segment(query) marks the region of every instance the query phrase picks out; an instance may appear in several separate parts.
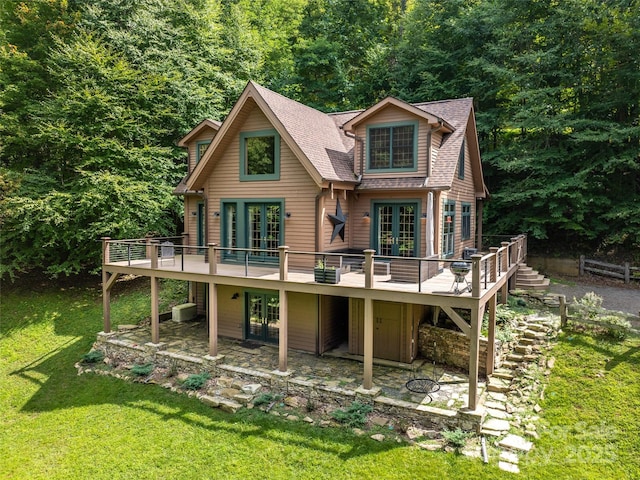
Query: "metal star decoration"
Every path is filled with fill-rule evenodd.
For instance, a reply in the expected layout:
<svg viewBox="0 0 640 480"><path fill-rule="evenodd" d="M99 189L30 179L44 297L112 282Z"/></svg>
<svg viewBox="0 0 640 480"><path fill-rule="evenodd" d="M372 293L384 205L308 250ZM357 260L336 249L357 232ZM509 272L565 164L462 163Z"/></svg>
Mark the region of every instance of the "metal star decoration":
<svg viewBox="0 0 640 480"><path fill-rule="evenodd" d="M344 233L346 221L346 217L343 212L340 203L337 199L336 211L336 215L328 214L329 218L334 227L331 238L330 243L339 235L343 242L344 240Z"/></svg>

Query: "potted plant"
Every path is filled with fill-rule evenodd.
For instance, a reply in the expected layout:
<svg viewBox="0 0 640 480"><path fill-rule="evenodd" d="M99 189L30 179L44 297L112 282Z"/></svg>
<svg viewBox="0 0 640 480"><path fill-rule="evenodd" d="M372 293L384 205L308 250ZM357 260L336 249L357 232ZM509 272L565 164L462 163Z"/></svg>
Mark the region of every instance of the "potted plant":
<svg viewBox="0 0 640 480"><path fill-rule="evenodd" d="M321 260L319 260L314 268L314 280L319 283L336 284L340 282L340 270L333 266L327 266L325 262Z"/></svg>

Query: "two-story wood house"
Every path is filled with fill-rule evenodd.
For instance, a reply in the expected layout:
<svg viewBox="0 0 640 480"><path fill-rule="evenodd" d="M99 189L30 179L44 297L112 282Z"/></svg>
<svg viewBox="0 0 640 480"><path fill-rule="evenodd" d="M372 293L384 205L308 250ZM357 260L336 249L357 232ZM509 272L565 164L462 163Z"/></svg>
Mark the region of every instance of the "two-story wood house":
<svg viewBox="0 0 640 480"><path fill-rule="evenodd" d="M177 190L185 199L185 227L191 245L214 243L223 248L220 262L245 262L242 249L250 249L248 261L254 264L276 262L278 246L287 245L292 251L361 253L368 248L383 256L443 258L461 257L465 249L473 248L481 228L482 201L486 197L471 98L412 104L388 97L367 110L325 114L250 82L223 123L205 119L178 143L188 149L188 174ZM350 338L349 348L352 353L362 353L362 302L344 297L301 295L288 301L296 322L289 325L289 346L319 354ZM277 342L277 307L277 292L247 291L220 296L227 299L238 293L243 301L219 303L219 333L226 336ZM376 357L410 362L416 356L415 341L418 323L425 315L425 309L398 303L378 302L379 325ZM406 267L395 268L389 261L391 280L411 279L412 272ZM206 287L193 287L192 300L206 310ZM315 257L299 258L290 263L315 262ZM430 276L428 267L423 269L421 281Z"/></svg>
<svg viewBox="0 0 640 480"><path fill-rule="evenodd" d="M471 98L411 104L389 97L365 110L326 114L250 82L224 121L204 120L178 143L188 150L188 173L175 191L184 197L185 231L181 244L166 247L152 240L103 240L104 335L110 332L110 292L118 275L132 273L151 277L151 345L159 345L158 278L172 278L190 282L189 299L207 319L210 358L216 358L218 337L278 344L279 371L286 372L289 348L320 355L337 346L346 345L350 354L362 356L364 363L363 388L371 389L373 357L409 363L418 355L418 325L443 311L470 340L469 380L470 386L469 408L475 409L478 377L479 331L483 313L489 311L489 345L493 345L497 292L506 298L507 283L526 254L526 237L517 237L483 255L473 255L481 239L482 203L486 196ZM472 285L461 290L451 284L450 261L468 257ZM487 374L493 369L493 347L487 353ZM454 309L468 310L470 321L462 318ZM464 273L456 276L456 282L466 278Z"/></svg>

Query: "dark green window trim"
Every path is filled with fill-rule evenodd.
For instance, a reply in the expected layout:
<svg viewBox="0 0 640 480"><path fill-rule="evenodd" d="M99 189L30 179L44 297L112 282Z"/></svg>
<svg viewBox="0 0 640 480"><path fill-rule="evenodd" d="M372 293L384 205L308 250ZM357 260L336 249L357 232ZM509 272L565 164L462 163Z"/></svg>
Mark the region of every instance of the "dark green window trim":
<svg viewBox="0 0 640 480"><path fill-rule="evenodd" d="M463 138L463 140L460 151L458 161L458 178L460 179L464 179L465 173L465 141Z"/></svg>
<svg viewBox="0 0 640 480"><path fill-rule="evenodd" d="M471 204L462 202L461 207L461 240L469 240L471 237Z"/></svg>
<svg viewBox="0 0 640 480"><path fill-rule="evenodd" d="M280 137L275 129L249 132L242 132L240 135L240 181L276 181L280 179ZM248 164L248 147L251 141L263 138L267 141L272 138L273 146L273 164L270 172L266 173L254 174L250 173L250 167Z"/></svg>
<svg viewBox="0 0 640 480"><path fill-rule="evenodd" d="M367 125L366 154L366 172L374 173L387 172L396 172L417 171L418 137L418 121L411 122L398 122ZM410 165L399 167L394 166L394 130L398 131L402 127L413 127L412 150L412 161ZM389 144L388 151L389 156L387 166L371 166L372 154L372 148L375 148L372 138L372 134L377 130L383 129L388 129Z"/></svg>
<svg viewBox="0 0 640 480"><path fill-rule="evenodd" d="M220 243L222 247L239 248L251 248L251 240L248 234L249 230L247 212L248 206L255 205L276 205L279 207L278 232L277 245L284 245L285 231L284 233L285 223L285 200L281 198L242 198L240 199L220 199L221 214ZM242 252L234 252L224 251L222 257L224 261L231 262L244 262L245 257ZM249 260L253 263L268 263L277 262L277 257L266 257L261 259L251 254ZM229 217L235 214L235 221Z"/></svg>
<svg viewBox="0 0 640 480"><path fill-rule="evenodd" d="M196 149L195 154L196 164L198 164L199 163L211 142L212 141L209 140L205 141L200 141L196 142Z"/></svg>
<svg viewBox="0 0 640 480"><path fill-rule="evenodd" d="M449 258L453 256L455 251L455 202L448 200L444 202L443 211L442 248L442 256L445 258Z"/></svg>
<svg viewBox="0 0 640 480"><path fill-rule="evenodd" d="M420 220L421 216L421 201L417 199L408 198L400 200L385 200L377 199L371 201L370 210L370 214L373 218L372 226L370 230L370 241L371 249L378 245L379 228L378 207L385 206L398 206L409 205L414 207L414 226L413 249L410 256L416 257L420 256L421 236ZM395 219L393 227L395 233L395 237L399 236L398 227L398 219ZM399 252L394 252L395 256L403 256ZM375 253L381 255L380 250Z"/></svg>

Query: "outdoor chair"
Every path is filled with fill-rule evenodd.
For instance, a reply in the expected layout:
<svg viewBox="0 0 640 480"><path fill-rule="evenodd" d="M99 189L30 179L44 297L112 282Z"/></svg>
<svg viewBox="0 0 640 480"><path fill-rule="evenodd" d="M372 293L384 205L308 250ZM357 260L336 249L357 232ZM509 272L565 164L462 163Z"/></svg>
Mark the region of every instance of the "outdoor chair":
<svg viewBox="0 0 640 480"><path fill-rule="evenodd" d="M160 264L163 265L165 260L171 260L173 265L175 265L175 250L174 245L171 241L166 241L161 244L160 255Z"/></svg>

